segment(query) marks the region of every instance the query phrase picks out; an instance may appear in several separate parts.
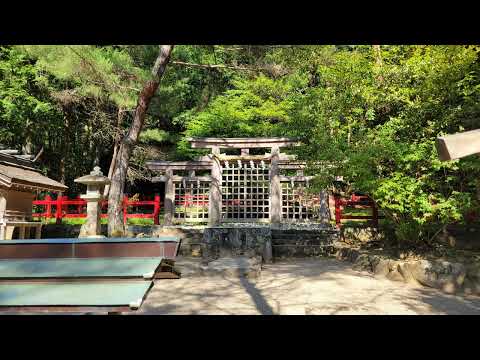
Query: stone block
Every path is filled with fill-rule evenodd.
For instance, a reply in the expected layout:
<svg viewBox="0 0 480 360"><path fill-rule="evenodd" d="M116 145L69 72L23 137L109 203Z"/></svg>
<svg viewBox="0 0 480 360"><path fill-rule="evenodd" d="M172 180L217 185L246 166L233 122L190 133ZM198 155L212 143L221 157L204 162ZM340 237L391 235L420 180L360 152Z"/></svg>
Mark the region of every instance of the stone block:
<svg viewBox="0 0 480 360"><path fill-rule="evenodd" d="M360 254L356 259L353 265L353 270L366 271L373 272L372 265L370 257L366 254Z"/></svg>
<svg viewBox="0 0 480 360"><path fill-rule="evenodd" d="M373 241L379 241L384 237L383 233L379 232L376 228L360 226L356 226L348 227L346 226L341 228L340 235L341 239L346 242L356 242L367 243Z"/></svg>
<svg viewBox="0 0 480 360"><path fill-rule="evenodd" d="M406 262L403 267L405 272L409 272L414 279L423 285L444 290L451 293L462 287L466 276L466 270L464 265L459 263L452 263L445 261L437 261L419 260L421 261Z"/></svg>
<svg viewBox="0 0 480 360"><path fill-rule="evenodd" d="M399 271L395 270L394 271L390 271L390 272L386 274L386 278L392 281L395 281L404 282L405 280L401 273Z"/></svg>
<svg viewBox="0 0 480 360"><path fill-rule="evenodd" d="M390 273L392 265L390 261L392 260L382 259L378 257L372 262L372 266L374 274L378 276L385 276Z"/></svg>
<svg viewBox="0 0 480 360"><path fill-rule="evenodd" d="M480 295L480 279L476 278L466 278L463 287L465 294L470 295Z"/></svg>

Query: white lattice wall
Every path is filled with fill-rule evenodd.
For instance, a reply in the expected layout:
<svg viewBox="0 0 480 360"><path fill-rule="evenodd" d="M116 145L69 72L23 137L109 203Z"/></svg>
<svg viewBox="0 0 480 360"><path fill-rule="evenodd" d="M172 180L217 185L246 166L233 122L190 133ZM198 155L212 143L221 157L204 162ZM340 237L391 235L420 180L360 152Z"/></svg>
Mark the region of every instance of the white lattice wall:
<svg viewBox="0 0 480 360"><path fill-rule="evenodd" d="M269 196L270 192L269 169L269 164L264 162L244 161L230 162L226 161L222 165L222 221L268 221L269 217Z"/></svg>
<svg viewBox="0 0 480 360"><path fill-rule="evenodd" d="M307 183L302 181L291 181L289 182L282 182L282 218L287 221L315 221L319 220L320 212L320 200L318 194L311 194L307 192Z"/></svg>
<svg viewBox="0 0 480 360"><path fill-rule="evenodd" d="M208 222L208 207L210 182L194 181L188 181L190 182L183 181L183 182L174 182L175 191L174 212L174 218L175 222Z"/></svg>

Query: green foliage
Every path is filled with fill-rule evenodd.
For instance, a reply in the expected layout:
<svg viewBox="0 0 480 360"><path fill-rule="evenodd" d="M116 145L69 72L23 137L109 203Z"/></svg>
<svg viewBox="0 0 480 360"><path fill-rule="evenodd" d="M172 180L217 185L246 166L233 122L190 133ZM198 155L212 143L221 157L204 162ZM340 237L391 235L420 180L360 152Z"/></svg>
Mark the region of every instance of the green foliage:
<svg viewBox="0 0 480 360"><path fill-rule="evenodd" d="M147 129L141 133L140 138L140 142L145 143L162 143L168 140L170 136L171 135L167 132L163 130L159 129Z"/></svg>
<svg viewBox="0 0 480 360"><path fill-rule="evenodd" d="M56 125L55 121L51 122L49 119L58 117L59 115L55 106L48 97L48 90L44 86L46 79L33 64L29 62L27 58L13 49L9 48L0 47L0 121L2 125L0 128L0 143L18 149L25 145L25 139L33 133L38 134L42 134L45 130L54 128ZM32 127L26 129L25 124L29 124ZM24 141L18 141L19 138Z"/></svg>
<svg viewBox="0 0 480 360"><path fill-rule="evenodd" d="M374 63L360 53L348 57L343 53L335 57L335 69L322 72L331 86L321 89L311 89L313 95L305 97L310 106L306 112L304 102L299 102L299 118L301 126L297 123L297 133L304 138L307 145L307 159L323 158L335 164L328 173L344 176L350 182L351 188L370 194L398 226L397 237L404 239L408 238L429 239L430 227L462 221L467 212L478 208L475 186L475 180L479 175L479 160L474 158L445 163L439 162L434 145L435 138L442 133L451 133L477 127L478 99L477 84L473 80L478 73L477 52L472 48L456 46L421 46L413 48L398 49L390 55L386 50L382 69L376 69ZM352 87L344 86L351 81Z"/></svg>
<svg viewBox="0 0 480 360"><path fill-rule="evenodd" d="M61 80L71 82L80 96L104 97L121 107L130 108L135 106L139 89L142 83L147 79L148 71L136 66L127 51L114 47L103 47L87 45L65 46L48 46L33 45L18 47L29 56L37 60L36 66L51 74Z"/></svg>
<svg viewBox="0 0 480 360"><path fill-rule="evenodd" d="M157 95L152 101L138 146L135 150L129 171L130 181L144 177L143 161L153 156L175 160L190 159L203 152L191 150L186 138L201 136L241 137L246 136L286 136L298 138L304 144L293 151L310 165L306 172L317 176L312 182L314 191L327 187L343 192L360 191L372 196L395 227L397 239L403 242L429 241L442 225L466 221L470 212L479 210L477 183L480 173L480 159L472 157L444 163L438 161L434 143L436 136L480 127L480 67L478 46L462 46L386 45L379 48L368 45L340 46L199 46L181 45L175 47L171 60L191 64L220 64L248 67L256 70L249 71L170 64ZM58 178L60 172L70 185L74 177L84 173L97 161L108 167L114 136L123 134L130 121L139 90L149 73L158 51L157 45L141 46L29 46L0 48L0 142L18 148L30 142L37 148L45 146L48 161L44 163L46 172ZM122 125L116 123L120 108L126 111ZM348 183L341 185L334 180L341 175Z"/></svg>
<svg viewBox="0 0 480 360"><path fill-rule="evenodd" d="M396 235L400 241L429 241L438 228L446 224L465 221L467 214L479 207L476 191L477 180L480 174L480 162L476 156L444 164L438 160L434 144L435 138L442 134L478 128L480 93L478 46L382 46L379 53L365 45L342 48L329 46L290 47L272 51L268 56L270 60L288 68L288 74L278 80L264 76L232 82L235 87L214 100L203 112L192 114L187 123L186 136L256 136L279 135L299 138L304 144L295 152L310 164L308 171L317 176L312 183L315 191L326 186L334 186L336 176L343 176L348 183L345 191L360 191L371 195L397 227Z"/></svg>
<svg viewBox="0 0 480 360"><path fill-rule="evenodd" d="M201 112L190 113L184 119L187 129L185 133L186 137L207 136L234 137L265 136L281 135L284 124L289 121L289 114L293 104L290 94L295 91L294 87L299 85L280 80L276 81L265 76L261 75L252 80L241 79L232 81L235 88L226 91L223 95L216 98ZM189 145L184 141L179 143L179 150L186 154L190 153Z"/></svg>

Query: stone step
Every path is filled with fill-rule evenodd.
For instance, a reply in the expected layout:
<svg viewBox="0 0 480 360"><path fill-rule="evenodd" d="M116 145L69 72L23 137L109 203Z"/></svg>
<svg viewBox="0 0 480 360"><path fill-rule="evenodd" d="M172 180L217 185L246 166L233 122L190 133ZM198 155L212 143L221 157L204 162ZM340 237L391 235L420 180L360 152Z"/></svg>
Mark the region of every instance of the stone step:
<svg viewBox="0 0 480 360"><path fill-rule="evenodd" d="M292 235L284 234L282 235L276 236L272 236L272 239L276 240L277 239L281 240L282 239L288 239L286 240L293 239L326 239L331 238L331 236L325 235L306 235L308 236L300 235Z"/></svg>
<svg viewBox="0 0 480 360"><path fill-rule="evenodd" d="M272 245L276 245L280 246L281 245L290 246L299 245L297 246L312 245L310 246L319 245L328 245L333 243L327 239L319 240L308 240L300 239L302 240L296 239L291 239L293 240L272 241Z"/></svg>
<svg viewBox="0 0 480 360"><path fill-rule="evenodd" d="M284 234L292 234L296 235L300 234L305 235L314 235L329 234L338 233L338 230L334 229L316 230L310 230L312 231L304 230L273 230L273 228L271 232L272 236L274 236Z"/></svg>
<svg viewBox="0 0 480 360"><path fill-rule="evenodd" d="M326 234L321 235L317 235L313 236L314 235L308 235L304 236L302 235L287 235L283 235L275 236L271 236L272 240L280 240L284 239L288 240L293 239L303 239L307 240L312 239L314 240L319 239L331 239L335 237L331 235L324 235Z"/></svg>
<svg viewBox="0 0 480 360"><path fill-rule="evenodd" d="M284 238L278 239L272 239L272 243L276 244L280 244L303 243L316 243L321 244L325 243L332 242L332 240L328 238Z"/></svg>
<svg viewBox="0 0 480 360"><path fill-rule="evenodd" d="M272 237L281 236L294 236L292 235L299 236L328 236L332 234L332 232L277 232L273 232L271 233Z"/></svg>
<svg viewBox="0 0 480 360"><path fill-rule="evenodd" d="M284 245L272 245L272 251L274 258L300 257L323 256L328 255L334 253L334 249L332 245Z"/></svg>

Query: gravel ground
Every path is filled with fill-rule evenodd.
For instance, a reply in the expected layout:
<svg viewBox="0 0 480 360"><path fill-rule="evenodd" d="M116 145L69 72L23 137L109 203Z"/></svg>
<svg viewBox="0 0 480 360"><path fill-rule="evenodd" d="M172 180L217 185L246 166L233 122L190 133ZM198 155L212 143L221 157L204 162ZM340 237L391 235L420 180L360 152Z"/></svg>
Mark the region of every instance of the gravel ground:
<svg viewBox="0 0 480 360"><path fill-rule="evenodd" d="M254 279L225 277L225 276L197 277L186 274L182 279L158 280L140 310L134 314L266 314L318 315L329 314L480 314L480 297L472 296L456 296L445 294L437 290L388 280L384 278L377 278L371 274L352 270L350 264L332 259L300 260L280 262L262 267L260 278Z"/></svg>

